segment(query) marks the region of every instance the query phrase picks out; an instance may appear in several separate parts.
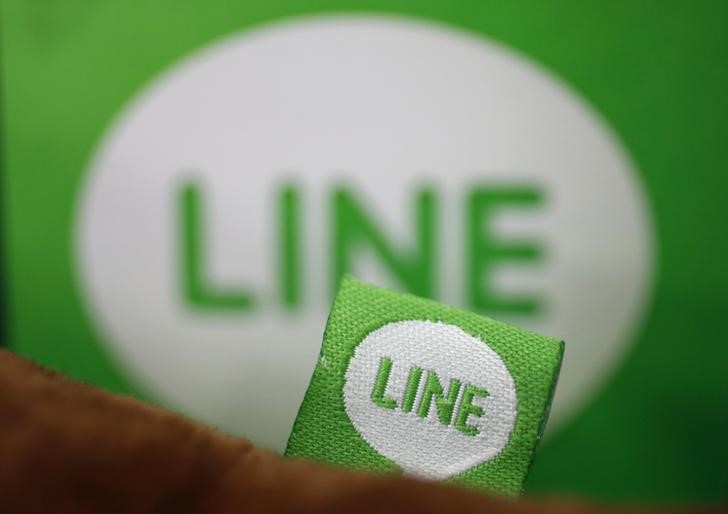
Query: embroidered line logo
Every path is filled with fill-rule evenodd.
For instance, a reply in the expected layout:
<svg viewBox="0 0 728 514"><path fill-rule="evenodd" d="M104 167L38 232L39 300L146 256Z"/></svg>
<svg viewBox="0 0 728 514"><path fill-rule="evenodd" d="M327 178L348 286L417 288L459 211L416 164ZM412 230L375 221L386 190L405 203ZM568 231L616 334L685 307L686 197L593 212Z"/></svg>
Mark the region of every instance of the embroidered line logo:
<svg viewBox="0 0 728 514"><path fill-rule="evenodd" d="M442 425L449 426L452 420L456 402L460 393L462 382L457 379L451 379L446 394L443 388L442 382L435 372L429 371L426 376L416 412L419 417L427 418L434 401L437 411L437 417ZM488 392L484 389L467 383L464 388L461 402L456 414L454 427L467 435L476 435L480 432L477 427L467 424L467 419L470 414L480 417L484 414L483 408L472 403L474 398L488 396ZM392 359L388 357L383 357L380 362L371 396L373 402L378 406L389 409L395 409L399 406L394 399L384 396L390 377L392 366ZM423 373L422 368L416 366L410 370L406 383L404 396L400 405L403 413L413 412L413 407L415 403Z"/></svg>
<svg viewBox="0 0 728 514"><path fill-rule="evenodd" d="M563 351L562 342L436 302L371 286L351 278L344 278L330 314L319 359L289 439L286 455L312 458L341 465L381 471L396 470L427 479L456 481L507 493L519 492L547 416Z"/></svg>
<svg viewBox="0 0 728 514"><path fill-rule="evenodd" d="M413 320L390 323L370 333L357 347L347 370L344 391L346 412L359 433L376 450L399 465L405 472L427 478L442 479L455 475L495 457L507 444L516 419L517 403L514 381L502 360L485 342L466 333L459 327L439 322Z"/></svg>

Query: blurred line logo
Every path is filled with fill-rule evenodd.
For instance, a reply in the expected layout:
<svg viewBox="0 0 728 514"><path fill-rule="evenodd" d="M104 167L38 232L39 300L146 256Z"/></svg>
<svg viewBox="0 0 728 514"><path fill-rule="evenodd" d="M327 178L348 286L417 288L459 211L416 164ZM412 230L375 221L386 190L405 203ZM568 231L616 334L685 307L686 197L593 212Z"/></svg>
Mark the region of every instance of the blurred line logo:
<svg viewBox="0 0 728 514"><path fill-rule="evenodd" d="M171 406L266 445L282 450L315 361L329 304L341 273L485 313L569 341L552 416L556 422L583 404L612 369L635 334L648 299L653 267L652 229L638 175L611 132L575 91L537 65L489 40L450 28L406 19L370 16L328 16L287 21L229 37L172 66L130 102L106 134L90 166L79 200L77 222L77 264L83 293L99 338L135 382Z"/></svg>

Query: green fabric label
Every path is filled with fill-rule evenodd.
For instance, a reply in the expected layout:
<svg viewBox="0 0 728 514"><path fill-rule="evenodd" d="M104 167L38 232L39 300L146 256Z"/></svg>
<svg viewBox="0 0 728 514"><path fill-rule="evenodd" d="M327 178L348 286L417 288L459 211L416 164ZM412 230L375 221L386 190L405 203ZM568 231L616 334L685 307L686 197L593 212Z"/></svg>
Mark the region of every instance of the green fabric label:
<svg viewBox="0 0 728 514"><path fill-rule="evenodd" d="M286 456L310 458L344 466L385 472L399 470L407 474L429 479L446 480L508 494L520 492L547 417L562 357L564 343L475 314L409 295L378 288L348 277L343 280L328 321L319 358L288 443Z"/></svg>

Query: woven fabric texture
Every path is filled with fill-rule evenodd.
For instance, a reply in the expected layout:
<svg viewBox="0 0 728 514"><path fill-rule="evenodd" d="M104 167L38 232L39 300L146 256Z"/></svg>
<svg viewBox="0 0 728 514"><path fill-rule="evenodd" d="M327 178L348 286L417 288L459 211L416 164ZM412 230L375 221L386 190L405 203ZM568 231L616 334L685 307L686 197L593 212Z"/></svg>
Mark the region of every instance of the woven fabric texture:
<svg viewBox="0 0 728 514"><path fill-rule="evenodd" d="M309 458L343 466L382 472L400 471L425 478L446 480L510 495L520 492L548 415L565 343L478 315L407 294L396 293L346 277L342 282L329 317L319 358L288 442L286 456Z"/></svg>

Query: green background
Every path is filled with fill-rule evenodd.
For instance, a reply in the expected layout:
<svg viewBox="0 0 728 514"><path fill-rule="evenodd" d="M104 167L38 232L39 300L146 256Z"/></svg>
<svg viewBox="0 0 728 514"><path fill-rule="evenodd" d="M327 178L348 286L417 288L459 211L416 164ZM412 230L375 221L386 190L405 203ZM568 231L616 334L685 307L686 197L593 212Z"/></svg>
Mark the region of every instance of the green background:
<svg viewBox="0 0 728 514"><path fill-rule="evenodd" d="M489 36L541 63L581 92L615 129L640 169L655 219L658 245L658 271L651 311L626 362L584 412L540 450L526 489L535 493L570 492L602 499L657 501L713 501L728 498L728 343L724 326L728 305L727 226L728 216L728 1L616 1L372 1L271 1L3 0L0 5L2 133L2 191L6 342L20 352L113 390L131 391L96 342L79 300L71 248L75 198L92 149L122 105L164 68L213 39L265 22L302 14L351 11L403 14L441 22Z"/></svg>

